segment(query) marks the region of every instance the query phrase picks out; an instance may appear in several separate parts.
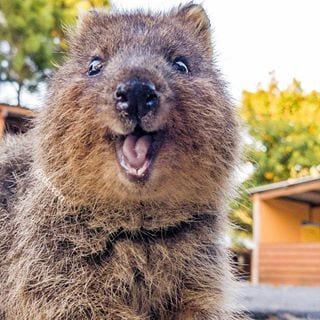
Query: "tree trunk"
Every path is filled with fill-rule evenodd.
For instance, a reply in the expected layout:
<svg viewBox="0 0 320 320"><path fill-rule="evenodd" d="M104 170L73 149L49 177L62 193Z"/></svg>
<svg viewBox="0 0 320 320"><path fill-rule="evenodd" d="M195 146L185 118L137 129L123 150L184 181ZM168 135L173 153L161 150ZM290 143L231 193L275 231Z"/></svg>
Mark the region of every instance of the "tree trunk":
<svg viewBox="0 0 320 320"><path fill-rule="evenodd" d="M21 101L22 85L21 83L18 83L17 96L17 105L20 106Z"/></svg>

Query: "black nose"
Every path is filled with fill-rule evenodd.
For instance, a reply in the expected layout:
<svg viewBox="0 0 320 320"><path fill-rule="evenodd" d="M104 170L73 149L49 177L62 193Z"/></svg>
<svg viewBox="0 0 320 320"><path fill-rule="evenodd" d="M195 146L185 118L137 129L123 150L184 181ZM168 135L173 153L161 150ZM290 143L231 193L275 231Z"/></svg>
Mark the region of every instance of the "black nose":
<svg viewBox="0 0 320 320"><path fill-rule="evenodd" d="M138 116L140 119L144 116L149 112L156 109L159 103L159 98L156 92L155 85L150 81L133 78L124 83L119 84L116 91L114 95L116 102L116 109L119 111L124 111L130 116Z"/></svg>

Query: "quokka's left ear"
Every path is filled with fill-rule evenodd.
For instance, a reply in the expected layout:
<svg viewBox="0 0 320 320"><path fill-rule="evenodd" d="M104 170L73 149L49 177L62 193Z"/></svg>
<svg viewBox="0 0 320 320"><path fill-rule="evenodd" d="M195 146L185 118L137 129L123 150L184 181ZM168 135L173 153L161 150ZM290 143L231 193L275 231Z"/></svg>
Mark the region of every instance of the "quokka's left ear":
<svg viewBox="0 0 320 320"><path fill-rule="evenodd" d="M210 30L211 26L210 21L207 14L204 9L201 5L191 2L184 5L179 6L177 11L176 12L176 16L181 19L186 23L186 26L190 26L197 33L201 36L203 36L209 40L210 38Z"/></svg>

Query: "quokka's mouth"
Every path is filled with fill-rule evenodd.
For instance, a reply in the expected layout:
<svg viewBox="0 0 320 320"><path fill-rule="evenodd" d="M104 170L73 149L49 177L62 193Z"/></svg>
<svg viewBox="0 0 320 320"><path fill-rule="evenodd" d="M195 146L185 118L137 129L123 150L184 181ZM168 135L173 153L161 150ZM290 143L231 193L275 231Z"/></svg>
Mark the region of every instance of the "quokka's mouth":
<svg viewBox="0 0 320 320"><path fill-rule="evenodd" d="M144 130L138 125L133 132L127 135L118 135L116 143L116 150L118 162L121 168L131 181L143 181L147 179L151 172L153 164L163 140L163 131L148 132Z"/></svg>

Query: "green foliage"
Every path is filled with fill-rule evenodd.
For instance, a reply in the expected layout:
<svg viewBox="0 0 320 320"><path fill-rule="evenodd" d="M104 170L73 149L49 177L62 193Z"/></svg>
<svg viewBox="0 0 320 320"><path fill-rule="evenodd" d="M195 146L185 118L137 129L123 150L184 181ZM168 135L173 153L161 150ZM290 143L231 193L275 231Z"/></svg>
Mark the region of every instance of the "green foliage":
<svg viewBox="0 0 320 320"><path fill-rule="evenodd" d="M62 26L65 25L73 24L80 9L87 9L91 7L109 6L109 0L93 0L89 1L71 0L12 0L8 1L0 1L0 82L8 82L16 85L19 104L21 88L23 87L31 91L36 90L40 82L44 80L50 74L54 63L60 61L67 46L65 40Z"/></svg>
<svg viewBox="0 0 320 320"><path fill-rule="evenodd" d="M245 190L252 187L307 175L319 174L320 168L320 93L315 91L308 93L304 92L299 82L294 80L290 86L284 90L280 90L276 81L272 79L267 90L260 89L255 92L244 91L240 113L251 139L246 148L246 159L250 162L253 169L251 176L243 183L238 201L234 202L231 220L245 232L250 234L252 229L251 206L251 201Z"/></svg>

